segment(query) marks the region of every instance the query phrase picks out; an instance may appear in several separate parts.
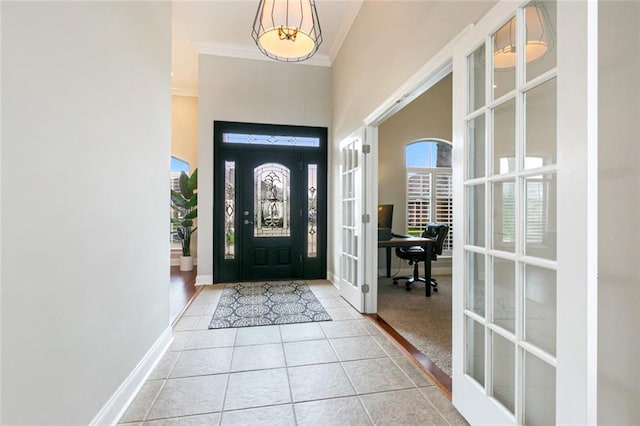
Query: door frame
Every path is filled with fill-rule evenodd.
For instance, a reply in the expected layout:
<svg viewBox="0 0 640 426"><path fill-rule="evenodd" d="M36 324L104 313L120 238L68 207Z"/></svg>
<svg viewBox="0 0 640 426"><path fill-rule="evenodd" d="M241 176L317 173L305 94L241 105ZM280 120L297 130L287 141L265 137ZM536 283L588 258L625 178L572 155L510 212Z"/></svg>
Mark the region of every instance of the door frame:
<svg viewBox="0 0 640 426"><path fill-rule="evenodd" d="M213 124L214 165L213 190L212 198L214 205L224 206L223 198L225 179L225 161L236 161L235 178L235 201L240 204L242 187L238 161L243 152L257 152L264 151L301 154L302 159L301 166L306 183L305 167L309 164L318 164L318 194L325 194L318 198L317 209L319 213L317 219L317 258L306 257L306 251L302 255L302 276L295 278L304 279L326 279L327 241L327 202L328 198L327 175L327 127L319 127L253 123L221 121L215 120ZM224 259L224 208L218 208L213 211L213 283L240 281L242 264L238 255L233 259ZM278 136L283 135L317 137L320 141L320 147L285 146L257 144L223 144L222 135L229 132ZM238 204L235 209L234 216L236 234L241 233L242 215ZM240 234L235 239L235 252L239 254L242 238ZM307 203L303 203L303 215L307 213ZM305 235L302 245L307 240Z"/></svg>
<svg viewBox="0 0 640 426"><path fill-rule="evenodd" d="M453 54L454 47L475 25L469 24L434 55L415 73L370 114L363 120L365 143L370 146L370 153L366 157L366 182L371 182L376 188L366 200L365 210L371 217L371 221L365 227L365 236L368 241L377 241L377 216L378 190L378 127L386 120L435 85L445 77L452 72ZM363 257L365 278L370 285L370 291L365 294L365 313L377 313L378 265L378 257L377 244L369 244Z"/></svg>

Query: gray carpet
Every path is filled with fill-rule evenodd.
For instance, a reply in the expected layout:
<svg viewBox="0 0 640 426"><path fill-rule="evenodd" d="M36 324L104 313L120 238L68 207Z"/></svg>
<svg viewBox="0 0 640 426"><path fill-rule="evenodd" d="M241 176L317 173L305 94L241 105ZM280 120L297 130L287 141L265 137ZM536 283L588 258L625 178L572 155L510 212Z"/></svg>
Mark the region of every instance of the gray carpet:
<svg viewBox="0 0 640 426"><path fill-rule="evenodd" d="M392 279L380 277L378 283L378 315L396 330L402 336L439 367L442 371L451 376L451 336L452 332L451 323L452 319L451 308L451 276L437 276L439 292L433 292L430 298L425 297L425 287L413 287L413 291L405 291L404 280L400 280L397 286L392 286Z"/></svg>

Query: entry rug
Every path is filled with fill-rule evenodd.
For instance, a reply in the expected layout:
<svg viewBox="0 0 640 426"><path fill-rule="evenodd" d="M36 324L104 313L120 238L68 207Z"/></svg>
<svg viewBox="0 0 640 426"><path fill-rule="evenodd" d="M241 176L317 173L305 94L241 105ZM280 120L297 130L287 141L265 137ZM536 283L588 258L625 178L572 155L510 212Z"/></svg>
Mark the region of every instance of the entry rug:
<svg viewBox="0 0 640 426"><path fill-rule="evenodd" d="M238 283L225 286L208 329L243 327L326 321L331 321L332 319L305 282L290 282Z"/></svg>

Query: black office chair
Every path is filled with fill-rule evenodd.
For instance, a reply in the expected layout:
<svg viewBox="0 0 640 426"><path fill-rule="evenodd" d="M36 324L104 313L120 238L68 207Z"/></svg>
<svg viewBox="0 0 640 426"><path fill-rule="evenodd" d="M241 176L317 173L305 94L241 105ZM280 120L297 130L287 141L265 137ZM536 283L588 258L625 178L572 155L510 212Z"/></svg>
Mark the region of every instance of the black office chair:
<svg viewBox="0 0 640 426"><path fill-rule="evenodd" d="M410 292L411 286L416 281L426 282L425 278L419 276L419 262L424 260L424 249L420 246L413 246L411 247L396 247L396 254L399 258L404 259L409 261L409 265L414 265L413 275L408 277L405 284L405 289ZM443 245L449 229L447 225L435 223L429 223L422 234L422 238L435 238L436 240L431 247L431 254L430 261L437 261L437 256L442 254ZM438 284L436 280L432 278L429 284L433 287L433 291L438 291ZM393 278L393 284L397 286L399 278Z"/></svg>

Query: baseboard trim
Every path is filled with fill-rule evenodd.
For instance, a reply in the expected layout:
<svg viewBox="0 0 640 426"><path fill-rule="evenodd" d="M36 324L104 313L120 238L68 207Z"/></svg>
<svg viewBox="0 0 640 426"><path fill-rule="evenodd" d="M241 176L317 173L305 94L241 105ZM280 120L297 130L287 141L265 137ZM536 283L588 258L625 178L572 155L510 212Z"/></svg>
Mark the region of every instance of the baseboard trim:
<svg viewBox="0 0 640 426"><path fill-rule="evenodd" d="M195 286L206 285L214 284L213 283L213 276L211 275L197 275L196 278L195 282Z"/></svg>
<svg viewBox="0 0 640 426"><path fill-rule="evenodd" d="M90 423L90 425L115 425L122 416L149 376L169 347L173 341L172 328L168 326L138 364L107 402Z"/></svg>
<svg viewBox="0 0 640 426"><path fill-rule="evenodd" d="M327 272L327 278L334 286L334 287L338 288L338 284L337 284L339 281L338 276L331 272Z"/></svg>

